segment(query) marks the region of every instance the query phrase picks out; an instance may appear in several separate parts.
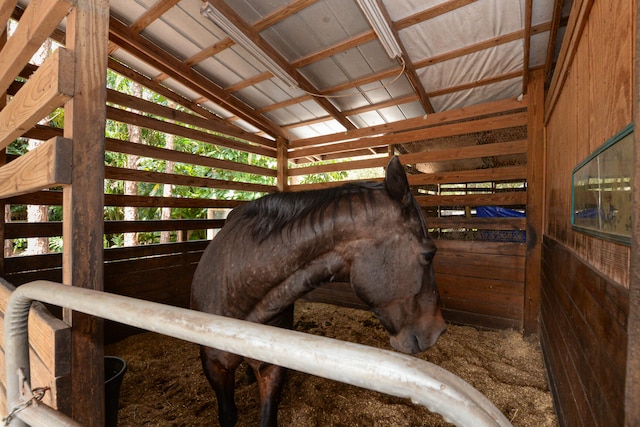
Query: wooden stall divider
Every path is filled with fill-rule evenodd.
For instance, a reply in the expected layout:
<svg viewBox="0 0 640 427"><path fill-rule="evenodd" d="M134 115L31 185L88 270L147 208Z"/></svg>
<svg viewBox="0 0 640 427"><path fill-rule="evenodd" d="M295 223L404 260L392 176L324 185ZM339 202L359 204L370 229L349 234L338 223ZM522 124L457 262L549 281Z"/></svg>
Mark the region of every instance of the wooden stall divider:
<svg viewBox="0 0 640 427"><path fill-rule="evenodd" d="M71 334L69 326L59 319L55 317L41 303L34 303L29 314L29 322L28 331L29 335L31 372L30 383L32 387L50 387L43 397L43 402L55 409L68 413L71 405L69 390L71 385L70 357L71 351ZM4 367L4 314L6 310L8 300L14 288L11 284L0 278L0 366ZM6 387L6 374L4 369L0 369L0 415L7 416Z"/></svg>

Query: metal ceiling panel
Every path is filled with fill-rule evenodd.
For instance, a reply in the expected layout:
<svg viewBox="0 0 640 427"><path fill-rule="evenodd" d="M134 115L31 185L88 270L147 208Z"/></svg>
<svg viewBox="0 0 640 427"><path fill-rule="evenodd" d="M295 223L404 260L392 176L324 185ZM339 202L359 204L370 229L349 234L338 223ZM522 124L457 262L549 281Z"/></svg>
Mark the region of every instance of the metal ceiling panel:
<svg viewBox="0 0 640 427"><path fill-rule="evenodd" d="M243 20L248 36L268 45L283 58L288 72L303 77L298 83L306 89L290 88L281 78L269 76L271 71L241 46L232 42L220 27L201 14L202 0L181 0L174 5L158 0L110 0L111 15L128 26L135 25L141 36L156 46L146 52L162 64L169 54L170 62L195 70L209 90L199 90L196 85L182 82L181 69L163 76L159 70L121 48L113 50L112 56L142 74L157 81L245 130L266 134L273 125L294 139L344 131L348 126L365 127L423 116L431 103L436 112L516 96L522 93L527 0L480 0L454 3L450 0L382 0L383 4L406 52L407 67L404 71L397 59L390 59L356 1L334 0L301 1L297 0L209 0L227 14L229 9ZM528 68L543 67L553 70L553 64L546 64L555 0L532 0L531 24L538 27L530 38ZM567 19L558 29L554 47L557 56ZM566 19L571 9L573 0L563 0L562 14ZM415 88L408 79L415 68L418 84ZM296 69L292 63L303 58L306 64ZM21 6L29 5L28 0L19 0ZM337 97L319 97L319 92ZM425 91L429 99L419 100ZM149 22L140 19L153 16Z"/></svg>

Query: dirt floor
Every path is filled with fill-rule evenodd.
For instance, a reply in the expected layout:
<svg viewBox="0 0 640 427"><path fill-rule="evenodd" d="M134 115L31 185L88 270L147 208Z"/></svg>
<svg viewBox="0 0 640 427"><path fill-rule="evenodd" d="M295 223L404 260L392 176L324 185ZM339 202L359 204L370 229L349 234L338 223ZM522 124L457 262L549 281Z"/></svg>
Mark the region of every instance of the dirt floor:
<svg viewBox="0 0 640 427"><path fill-rule="evenodd" d="M482 331L469 327L450 325L446 333L442 335L436 346L416 356L442 367L461 377L487 396L516 427L552 427L557 425L537 337L524 338L515 331ZM215 398L202 372L197 345L151 333L144 333L108 346L105 354L123 357L128 364L120 395L119 427L149 426L164 427L217 425ZM290 372L279 409L279 425L284 426L309 427L326 426L448 426L440 416L406 400L297 372ZM370 312L314 303L297 303L296 308L296 328L301 331L391 350L387 334ZM240 416L238 427L253 427L259 424L259 417L256 384L245 385L242 366L236 374L237 387L236 398Z"/></svg>

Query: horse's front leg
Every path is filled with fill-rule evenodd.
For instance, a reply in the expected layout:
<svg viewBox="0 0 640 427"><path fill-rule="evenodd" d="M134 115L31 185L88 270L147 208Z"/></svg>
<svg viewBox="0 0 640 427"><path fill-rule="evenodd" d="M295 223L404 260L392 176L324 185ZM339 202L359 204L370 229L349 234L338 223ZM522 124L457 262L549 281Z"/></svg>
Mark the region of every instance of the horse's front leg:
<svg viewBox="0 0 640 427"><path fill-rule="evenodd" d="M235 371L241 359L234 355L226 354L227 363L224 363L220 360L221 352L207 347L201 347L200 352L201 359L205 375L216 394L218 405L218 418L221 427L233 427L237 424L238 414L234 398L235 386Z"/></svg>

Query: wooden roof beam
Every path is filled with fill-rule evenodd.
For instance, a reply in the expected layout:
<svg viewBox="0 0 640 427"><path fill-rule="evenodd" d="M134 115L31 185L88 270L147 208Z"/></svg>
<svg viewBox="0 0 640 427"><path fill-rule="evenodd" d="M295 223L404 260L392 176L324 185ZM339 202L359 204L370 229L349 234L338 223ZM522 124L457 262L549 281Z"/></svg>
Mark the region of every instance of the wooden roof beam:
<svg viewBox="0 0 640 427"><path fill-rule="evenodd" d="M151 24L179 2L179 0L157 0L155 4L146 10L130 27L133 32L140 33Z"/></svg>
<svg viewBox="0 0 640 427"><path fill-rule="evenodd" d="M553 67L558 32L562 18L562 9L564 0L555 0L551 24L549 40L547 47L547 51L544 69L545 86L548 84L551 76L551 71Z"/></svg>
<svg viewBox="0 0 640 427"><path fill-rule="evenodd" d="M221 13L241 31L257 46L296 81L301 89L312 95L318 90L301 74L278 52L268 43L251 27L230 7L222 0L209 0L209 3ZM323 97L314 97L315 101L343 126L348 130L356 128L329 100Z"/></svg>
<svg viewBox="0 0 640 427"><path fill-rule="evenodd" d="M522 93L526 94L528 89L529 75L530 52L531 40L532 14L532 0L526 0L525 13L524 43L524 47L523 52L524 56L523 61L523 72L522 76L523 80L522 85Z"/></svg>
<svg viewBox="0 0 640 427"><path fill-rule="evenodd" d="M296 0L272 12L259 20L252 25L255 32L260 32L303 10L318 2L318 0Z"/></svg>
<svg viewBox="0 0 640 427"><path fill-rule="evenodd" d="M522 75L522 70L513 72L480 80L465 84L446 88L431 92L427 95L433 97L487 85L511 79L516 78ZM386 101L349 110L343 112L349 116L392 106L416 101L418 98L416 94L399 99ZM322 117L287 125L282 126L283 129L288 130L293 129L297 127L325 122L329 119L326 117Z"/></svg>
<svg viewBox="0 0 640 427"><path fill-rule="evenodd" d="M109 39L114 43L160 71L178 80L191 89L213 101L217 102L223 107L247 122L273 136L286 137L282 129L265 119L258 116L253 109L227 93L213 82L205 78L200 74L174 57L163 51L155 45L135 32L131 31L129 27L111 16L109 30Z"/></svg>
<svg viewBox="0 0 640 427"><path fill-rule="evenodd" d="M316 3L319 0L297 0L287 5L274 11L268 15L262 18L252 25L252 30L258 33L296 13ZM214 55L234 45L236 43L228 37L201 51L185 61L188 65L193 66Z"/></svg>
<svg viewBox="0 0 640 427"><path fill-rule="evenodd" d="M298 68L321 60L371 41L376 39L376 35L373 30L369 30L349 39L335 44L322 50L308 55L293 62L292 65ZM436 17L467 5L478 0L451 0L442 4L425 10L395 22L394 25L398 31Z"/></svg>

